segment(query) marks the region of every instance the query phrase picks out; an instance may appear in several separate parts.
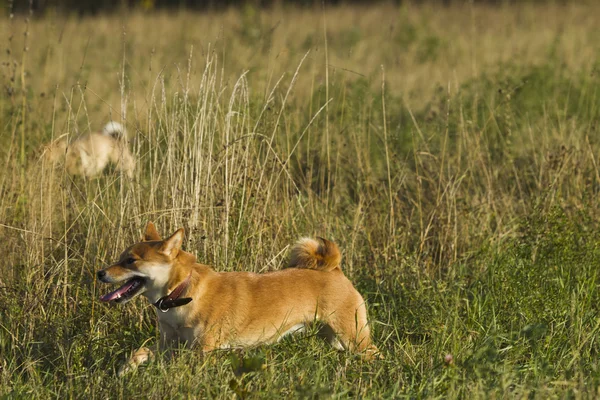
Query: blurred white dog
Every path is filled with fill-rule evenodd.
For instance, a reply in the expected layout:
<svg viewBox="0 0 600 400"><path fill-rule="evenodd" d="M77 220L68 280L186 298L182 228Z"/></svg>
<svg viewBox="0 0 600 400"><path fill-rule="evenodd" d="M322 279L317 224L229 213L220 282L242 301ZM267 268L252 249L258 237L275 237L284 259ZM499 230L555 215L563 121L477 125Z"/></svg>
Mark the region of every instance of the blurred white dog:
<svg viewBox="0 0 600 400"><path fill-rule="evenodd" d="M47 145L43 156L54 165L64 162L64 166L67 172L74 175L81 175L87 177L94 177L101 173L109 163L113 163L117 168L131 178L135 167L135 160L127 146L127 133L125 127L119 123L111 121L105 125L101 133L97 132L87 134L69 142L67 137L62 137Z"/></svg>

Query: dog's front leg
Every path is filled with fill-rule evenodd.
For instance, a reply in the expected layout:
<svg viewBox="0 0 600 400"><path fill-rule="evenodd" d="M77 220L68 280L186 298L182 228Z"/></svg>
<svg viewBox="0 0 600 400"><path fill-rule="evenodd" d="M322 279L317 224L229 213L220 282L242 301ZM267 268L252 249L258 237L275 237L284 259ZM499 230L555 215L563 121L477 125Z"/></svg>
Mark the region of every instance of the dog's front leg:
<svg viewBox="0 0 600 400"><path fill-rule="evenodd" d="M159 323L160 339L158 344L151 347L142 347L133 353L126 363L122 366L118 372L119 377L136 369L141 365L148 362L154 361L156 357L160 357L161 360L168 361L173 357L173 351L181 345L186 346L188 341L180 339L178 332L166 324Z"/></svg>
<svg viewBox="0 0 600 400"><path fill-rule="evenodd" d="M122 376L137 369L141 365L149 362L153 362L158 356L161 360L170 361L173 355L174 350L172 345L161 343L160 345L156 345L149 347L142 347L132 353L132 354L128 360L118 371L118 376Z"/></svg>
<svg viewBox="0 0 600 400"><path fill-rule="evenodd" d="M157 346L153 346L150 348L146 347L142 347L135 351L124 365L122 365L118 372L118 376L120 377L128 373L137 369L140 365L154 360L154 354L157 353Z"/></svg>

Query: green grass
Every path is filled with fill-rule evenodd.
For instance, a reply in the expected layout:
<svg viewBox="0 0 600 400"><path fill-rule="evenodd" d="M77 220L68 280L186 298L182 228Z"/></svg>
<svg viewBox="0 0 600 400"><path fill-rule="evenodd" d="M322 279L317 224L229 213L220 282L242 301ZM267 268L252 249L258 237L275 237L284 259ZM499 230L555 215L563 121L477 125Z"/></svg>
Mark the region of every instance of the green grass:
<svg viewBox="0 0 600 400"><path fill-rule="evenodd" d="M7 50L2 63L0 165L0 396L8 398L232 398L401 398L565 398L594 397L600 386L598 335L599 190L600 186L598 125L600 84L598 77L597 5L430 6L310 9L276 8L264 12L253 7L208 14L131 13L82 19L48 15L25 22L21 16L3 18L0 35ZM154 220L163 234L185 227L185 248L220 271L269 271L284 267L290 245L300 236L317 235L336 240L343 252L343 269L367 300L374 340L387 358L367 364L355 355L335 352L312 333L288 338L273 346L201 355L196 351L182 351L172 362L157 362L121 379L115 373L132 350L158 335L154 311L143 298L119 308L101 304L95 274L139 238L147 220ZM40 159L41 147L52 138L100 129L109 118L124 122L131 133L131 147L140 163L131 181L114 169L91 181L51 169Z"/></svg>

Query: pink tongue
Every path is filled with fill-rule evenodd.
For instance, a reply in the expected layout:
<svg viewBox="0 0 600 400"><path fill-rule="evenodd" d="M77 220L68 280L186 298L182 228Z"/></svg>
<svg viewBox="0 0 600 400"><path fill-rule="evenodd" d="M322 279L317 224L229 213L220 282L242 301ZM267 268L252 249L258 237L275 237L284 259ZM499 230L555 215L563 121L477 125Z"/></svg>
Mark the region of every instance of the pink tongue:
<svg viewBox="0 0 600 400"><path fill-rule="evenodd" d="M100 301L107 302L114 300L119 297L127 291L135 282L136 281L132 279L114 291L106 294L100 297Z"/></svg>

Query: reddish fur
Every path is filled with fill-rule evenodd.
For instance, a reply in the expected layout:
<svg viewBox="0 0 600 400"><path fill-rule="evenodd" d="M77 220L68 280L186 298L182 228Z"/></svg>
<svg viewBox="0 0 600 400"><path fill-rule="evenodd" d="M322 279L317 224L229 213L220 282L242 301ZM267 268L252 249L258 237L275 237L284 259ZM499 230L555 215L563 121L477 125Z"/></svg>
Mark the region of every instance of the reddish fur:
<svg viewBox="0 0 600 400"><path fill-rule="evenodd" d="M317 240L310 238L303 238L298 241L291 251L290 264L291 267L314 269L324 271L331 271L337 268L341 270L340 264L341 260L341 254L336 244L326 239L320 238Z"/></svg>
<svg viewBox="0 0 600 400"><path fill-rule="evenodd" d="M277 341L283 334L299 324L311 323L316 318L326 325L332 343L338 339L345 348L371 358L379 352L371 342L366 309L363 298L343 273L340 267L341 256L338 248L334 243L324 239L301 239L292 250L290 268L264 274L245 272L216 272L209 266L197 263L193 255L180 249L183 233L181 229L162 242L153 224L149 223L144 236L146 241L133 245L122 254L120 262L104 270L108 277L105 281L116 282L126 279L133 273L147 278L149 285L161 281L155 274L164 274L164 285L157 288L149 289L143 293L152 302L169 293L191 273L191 282L184 295L193 298L192 302L184 306L172 309L167 313L158 312L162 348L168 348L177 342L189 345L197 343L205 352L220 348L247 346ZM132 256L137 260L134 266L128 265L126 260ZM125 368L134 368L138 363L131 359Z"/></svg>

